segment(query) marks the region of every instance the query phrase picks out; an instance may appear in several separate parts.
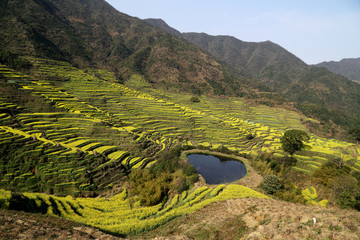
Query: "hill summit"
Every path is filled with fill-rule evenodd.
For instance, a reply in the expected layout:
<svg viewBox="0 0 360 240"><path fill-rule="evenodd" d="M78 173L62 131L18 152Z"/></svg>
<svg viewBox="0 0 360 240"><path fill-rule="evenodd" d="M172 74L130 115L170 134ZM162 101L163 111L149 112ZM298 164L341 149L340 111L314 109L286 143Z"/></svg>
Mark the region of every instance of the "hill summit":
<svg viewBox="0 0 360 240"><path fill-rule="evenodd" d="M360 58L345 58L338 62L333 61L327 62L323 62L316 65L320 67L324 67L333 72L344 76L356 82L360 83Z"/></svg>

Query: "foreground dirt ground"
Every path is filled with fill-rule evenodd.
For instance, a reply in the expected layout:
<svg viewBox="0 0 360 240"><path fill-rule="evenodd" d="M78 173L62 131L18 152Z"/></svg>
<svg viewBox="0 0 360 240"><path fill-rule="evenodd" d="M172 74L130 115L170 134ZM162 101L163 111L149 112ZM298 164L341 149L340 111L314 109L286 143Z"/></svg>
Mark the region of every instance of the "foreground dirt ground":
<svg viewBox="0 0 360 240"><path fill-rule="evenodd" d="M195 213L187 216L176 219L153 231L138 237L142 239L220 239L340 239L360 239L360 213L355 211L342 210L336 209L327 209L290 203L281 201L265 199L236 199L210 205Z"/></svg>
<svg viewBox="0 0 360 240"><path fill-rule="evenodd" d="M106 240L119 239L119 238L104 233L96 229L92 228L73 222L60 218L29 213L5 210L0 210L0 239L4 240L17 239L65 239L102 239Z"/></svg>

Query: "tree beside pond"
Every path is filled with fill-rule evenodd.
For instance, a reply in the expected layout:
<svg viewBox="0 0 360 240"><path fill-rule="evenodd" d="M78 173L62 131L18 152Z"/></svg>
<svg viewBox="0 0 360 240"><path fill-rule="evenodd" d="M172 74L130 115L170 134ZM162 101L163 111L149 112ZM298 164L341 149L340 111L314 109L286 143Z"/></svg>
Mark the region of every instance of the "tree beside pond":
<svg viewBox="0 0 360 240"><path fill-rule="evenodd" d="M308 134L305 131L301 130L291 129L293 130L287 130L281 138L280 140L282 145L283 150L291 155L292 155L297 151L301 150L305 148L304 142L308 142L310 138Z"/></svg>

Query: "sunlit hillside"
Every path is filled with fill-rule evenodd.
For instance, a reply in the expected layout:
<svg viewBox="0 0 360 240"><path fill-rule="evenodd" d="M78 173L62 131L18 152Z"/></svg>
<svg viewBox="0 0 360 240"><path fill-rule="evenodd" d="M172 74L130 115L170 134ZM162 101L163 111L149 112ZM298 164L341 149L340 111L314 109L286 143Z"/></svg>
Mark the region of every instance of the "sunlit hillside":
<svg viewBox="0 0 360 240"><path fill-rule="evenodd" d="M230 36L212 36L205 33L180 33L160 19L143 20L118 11L106 0L45 0L29 1L14 0L0 2L0 239L202 239L360 239L360 85L325 69L309 65L283 47L272 42L246 42Z"/></svg>
<svg viewBox="0 0 360 240"><path fill-rule="evenodd" d="M265 153L281 158L288 155L281 149L280 138L287 129L301 129L307 131L304 122L317 121L286 109L251 105L240 98L212 97L200 96L195 102L190 94L167 92L160 89L151 89L141 76L133 75L126 85L118 84L113 74L104 70L86 69L80 70L64 62L32 58L27 58L34 66L26 75L2 65L0 74L2 81L1 86L3 94L1 98L1 139L0 148L2 157L1 172L1 188L9 190L27 192L42 192L64 197L58 197L34 193L25 193L17 197L2 189L1 201L3 206L15 209L46 213L88 224L119 235L133 234L152 229L178 216L190 213L211 203L226 199L249 197L267 197L262 194L240 185L221 185L214 187L205 186L186 191L179 195L173 195L168 200L152 207L142 207L135 196L128 196L125 185L121 185L129 171L148 167L156 162L161 153L177 146L186 149L199 149L243 156L250 159ZM293 169L309 176L325 162L340 157L346 162L352 162L351 169L356 172L360 171L359 145L318 137L312 133L307 149L295 154L297 162ZM317 196L310 197L314 190L307 190L303 193L308 200L318 202ZM95 194L103 194L108 198L79 198Z"/></svg>

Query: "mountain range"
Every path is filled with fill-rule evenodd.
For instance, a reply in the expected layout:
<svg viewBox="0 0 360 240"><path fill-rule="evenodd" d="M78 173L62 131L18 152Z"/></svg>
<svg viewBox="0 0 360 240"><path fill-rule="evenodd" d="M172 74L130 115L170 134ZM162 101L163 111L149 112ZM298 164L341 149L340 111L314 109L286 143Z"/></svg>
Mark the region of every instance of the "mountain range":
<svg viewBox="0 0 360 240"><path fill-rule="evenodd" d="M340 61L336 62L336 61L323 62L316 65L320 67L324 67L333 72L344 76L356 82L360 83L360 58L345 58Z"/></svg>

